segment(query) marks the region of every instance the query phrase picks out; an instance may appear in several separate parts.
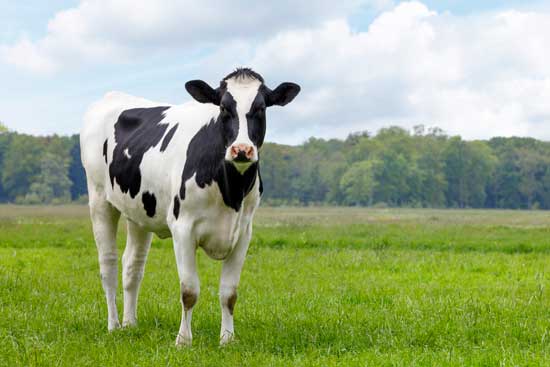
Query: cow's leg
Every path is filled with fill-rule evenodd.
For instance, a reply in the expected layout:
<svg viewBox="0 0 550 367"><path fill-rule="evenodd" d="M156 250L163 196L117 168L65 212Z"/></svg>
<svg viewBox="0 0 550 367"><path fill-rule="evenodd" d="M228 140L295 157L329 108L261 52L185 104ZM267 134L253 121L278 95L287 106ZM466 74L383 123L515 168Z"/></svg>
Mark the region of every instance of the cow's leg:
<svg viewBox="0 0 550 367"><path fill-rule="evenodd" d="M191 236L191 226L179 225L172 230L174 248L180 283L180 292L182 307L182 317L178 334L176 340L176 346L191 346L192 340L191 321L193 308L197 301L200 291L200 285L196 267L196 263L195 254L196 256L195 244Z"/></svg>
<svg viewBox="0 0 550 367"><path fill-rule="evenodd" d="M120 327L117 310L116 301L116 297L118 277L116 235L118 221L121 213L111 205L106 199L103 191L89 184L89 203L94 236L97 247L101 279L106 298L108 311L108 330L111 331Z"/></svg>
<svg viewBox="0 0 550 367"><path fill-rule="evenodd" d="M239 240L238 244L228 258L223 263L220 282L219 297L221 306L222 316L220 336L220 345L224 345L230 343L234 338L234 331L233 314L234 308L237 298L237 289L239 282L242 269L251 237L251 224L249 224Z"/></svg>
<svg viewBox="0 0 550 367"><path fill-rule="evenodd" d="M127 241L125 250L122 257L123 273L124 305L123 326L132 326L136 324L137 320L137 300L140 286L143 275L148 252L151 244L152 234L144 230L130 220L127 220Z"/></svg>

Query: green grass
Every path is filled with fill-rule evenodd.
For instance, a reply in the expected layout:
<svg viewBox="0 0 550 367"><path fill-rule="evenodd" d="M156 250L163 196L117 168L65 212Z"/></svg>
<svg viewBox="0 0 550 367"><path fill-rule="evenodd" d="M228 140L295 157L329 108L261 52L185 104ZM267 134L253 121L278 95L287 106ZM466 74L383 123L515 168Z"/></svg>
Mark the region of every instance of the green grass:
<svg viewBox="0 0 550 367"><path fill-rule="evenodd" d="M550 212L538 211L426 210L311 208L300 209L262 208L257 215L252 243L243 273L235 315L238 342L226 348L218 348L220 313L217 296L220 264L198 252L201 294L193 316L193 348L177 349L173 346L181 315L176 267L170 241L155 239L148 261L138 309L139 327L109 334L106 329L106 309L86 207L32 207L0 206L0 365L20 366L119 366L198 365L213 366L328 366L335 365L381 366L537 366L550 364L550 300L548 266L550 262ZM119 239L121 250L124 239L123 230Z"/></svg>

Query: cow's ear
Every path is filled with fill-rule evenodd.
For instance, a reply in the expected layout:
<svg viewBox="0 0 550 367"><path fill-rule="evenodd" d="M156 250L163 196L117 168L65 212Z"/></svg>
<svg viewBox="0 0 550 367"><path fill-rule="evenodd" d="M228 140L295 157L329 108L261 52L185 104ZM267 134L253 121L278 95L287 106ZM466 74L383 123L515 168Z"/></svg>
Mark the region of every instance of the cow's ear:
<svg viewBox="0 0 550 367"><path fill-rule="evenodd" d="M216 105L220 105L220 98L219 91L212 88L205 82L201 80L193 80L188 82L184 85L189 94L196 100L201 103L212 103Z"/></svg>
<svg viewBox="0 0 550 367"><path fill-rule="evenodd" d="M266 102L267 106L278 105L283 106L289 103L297 96L300 91L300 86L294 83L286 82L281 84L273 90L268 92L266 97Z"/></svg>

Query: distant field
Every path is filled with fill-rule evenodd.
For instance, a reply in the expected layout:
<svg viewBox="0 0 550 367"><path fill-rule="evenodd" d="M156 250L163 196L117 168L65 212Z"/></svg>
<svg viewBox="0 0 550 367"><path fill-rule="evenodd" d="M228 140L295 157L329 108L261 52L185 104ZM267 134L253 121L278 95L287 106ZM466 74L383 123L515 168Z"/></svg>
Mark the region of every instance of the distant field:
<svg viewBox="0 0 550 367"><path fill-rule="evenodd" d="M238 342L226 348L218 348L220 314L217 295L220 264L199 253L201 295L193 316L194 346L188 350L178 350L173 346L180 319L179 288L171 241L155 239L146 270L138 307L139 327L107 334L105 304L86 206L45 207L0 206L0 365L13 366L148 366L210 365L215 366L338 366L342 365L373 366L501 366L550 365L550 274L550 211L533 211L373 209L337 208L262 208L257 215L251 248L244 268L235 315ZM125 239L121 224L120 249Z"/></svg>

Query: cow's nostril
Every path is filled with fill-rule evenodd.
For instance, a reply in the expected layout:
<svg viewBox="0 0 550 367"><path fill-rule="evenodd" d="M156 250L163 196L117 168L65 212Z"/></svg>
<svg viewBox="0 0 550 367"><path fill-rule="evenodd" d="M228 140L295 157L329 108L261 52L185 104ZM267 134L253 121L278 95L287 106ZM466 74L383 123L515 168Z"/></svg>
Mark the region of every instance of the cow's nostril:
<svg viewBox="0 0 550 367"><path fill-rule="evenodd" d="M248 159L252 159L253 155L253 148L249 146L249 148L248 146L246 150L245 153L246 151L246 156Z"/></svg>

